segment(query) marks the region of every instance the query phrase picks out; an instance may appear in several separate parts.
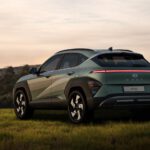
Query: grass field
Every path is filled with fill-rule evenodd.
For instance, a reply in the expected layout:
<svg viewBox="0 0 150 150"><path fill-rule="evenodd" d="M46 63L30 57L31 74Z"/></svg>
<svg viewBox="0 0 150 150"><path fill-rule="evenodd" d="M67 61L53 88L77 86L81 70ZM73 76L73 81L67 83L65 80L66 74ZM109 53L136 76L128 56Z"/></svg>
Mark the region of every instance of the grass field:
<svg viewBox="0 0 150 150"><path fill-rule="evenodd" d="M48 111L42 112L38 112L34 115L32 120L22 121L17 120L12 109L0 109L0 150L51 150L55 149L68 150L72 149L76 150L80 149L84 150L107 149L135 150L139 150L150 149L150 121L137 121L128 119L118 120L106 120L102 121L96 120L88 124L76 125L69 123L66 112L52 112L54 111L46 112Z"/></svg>

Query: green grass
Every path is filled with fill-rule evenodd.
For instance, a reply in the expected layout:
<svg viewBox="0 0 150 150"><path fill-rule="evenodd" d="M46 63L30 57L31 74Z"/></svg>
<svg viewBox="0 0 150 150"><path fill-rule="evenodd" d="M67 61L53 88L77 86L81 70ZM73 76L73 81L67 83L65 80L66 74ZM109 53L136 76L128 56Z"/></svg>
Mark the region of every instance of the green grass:
<svg viewBox="0 0 150 150"><path fill-rule="evenodd" d="M54 111L46 112L48 111L42 112L38 112L34 115L33 119L24 121L17 120L12 109L0 109L0 150L51 150L55 149L68 150L72 149L76 150L80 149L84 150L109 149L134 150L139 150L150 149L150 121L135 121L129 119L117 120L111 120L99 121L97 120L93 122L88 124L76 125L69 123L66 112L52 112Z"/></svg>

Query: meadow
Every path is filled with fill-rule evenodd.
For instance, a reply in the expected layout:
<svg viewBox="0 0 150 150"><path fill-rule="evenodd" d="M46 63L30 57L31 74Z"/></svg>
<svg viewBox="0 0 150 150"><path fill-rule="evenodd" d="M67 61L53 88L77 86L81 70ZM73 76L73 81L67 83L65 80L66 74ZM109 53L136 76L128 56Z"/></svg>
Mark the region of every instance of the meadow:
<svg viewBox="0 0 150 150"><path fill-rule="evenodd" d="M114 120L106 119L100 119L98 118L93 121L89 123L79 125L71 124L68 120L67 115L65 111L37 111L33 117L33 118L29 120L21 121L16 118L12 109L0 109L0 150L59 150L57 149L65 150L69 150L71 149L76 150L80 149L85 150L97 150L101 149L105 150L109 149L116 150L114 149L129 150L144 150L150 149L150 120L134 120L129 118L119 119L112 119Z"/></svg>

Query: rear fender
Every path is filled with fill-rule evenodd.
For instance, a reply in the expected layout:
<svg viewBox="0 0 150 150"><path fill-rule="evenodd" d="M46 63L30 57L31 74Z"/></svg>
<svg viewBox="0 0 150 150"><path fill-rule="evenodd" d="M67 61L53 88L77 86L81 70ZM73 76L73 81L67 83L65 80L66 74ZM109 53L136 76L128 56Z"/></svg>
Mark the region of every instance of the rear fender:
<svg viewBox="0 0 150 150"><path fill-rule="evenodd" d="M88 110L93 110L94 108L94 102L92 94L88 86L88 81L91 80L92 80L92 78L86 77L81 77L77 78L74 78L69 81L65 89L65 95L68 103L68 97L70 93L71 89L81 88L83 92L86 99L86 103L88 108Z"/></svg>

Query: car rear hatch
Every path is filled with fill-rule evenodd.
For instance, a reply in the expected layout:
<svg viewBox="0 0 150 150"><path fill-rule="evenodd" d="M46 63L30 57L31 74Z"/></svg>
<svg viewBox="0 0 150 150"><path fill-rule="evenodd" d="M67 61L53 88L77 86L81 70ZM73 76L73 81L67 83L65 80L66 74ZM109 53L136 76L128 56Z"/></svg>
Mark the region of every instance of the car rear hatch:
<svg viewBox="0 0 150 150"><path fill-rule="evenodd" d="M136 88L136 85L150 85L150 66L149 62L145 60L143 56L140 54L128 52L109 52L111 53L101 54L97 56L92 59L94 62L100 66L100 69L93 70L92 73L94 73L98 74L98 76L103 83L102 84L121 85L130 85L134 86L135 84L135 87L131 88L127 86L125 89L126 90L137 90L142 91L144 87L140 86L138 87L140 88Z"/></svg>
<svg viewBox="0 0 150 150"><path fill-rule="evenodd" d="M137 84L150 84L150 68L133 68L135 69L131 68L116 68L118 69L114 68L104 68L106 69L94 70L93 73L101 74L100 75L103 79L103 83L106 84L126 84L130 85Z"/></svg>
<svg viewBox="0 0 150 150"><path fill-rule="evenodd" d="M95 96L96 97L102 96L103 98L100 104L100 108L102 106L124 106L122 107L127 106L131 105L131 106L135 107L136 105L141 107L143 104L143 106L148 105L150 106L150 65L148 61L146 61L142 55L134 53L129 53L125 52L121 53L115 53L111 52L113 53L104 54L97 56L93 58L93 61L99 65L99 67L92 71L92 75L97 78L96 79L102 83L102 86Z"/></svg>

